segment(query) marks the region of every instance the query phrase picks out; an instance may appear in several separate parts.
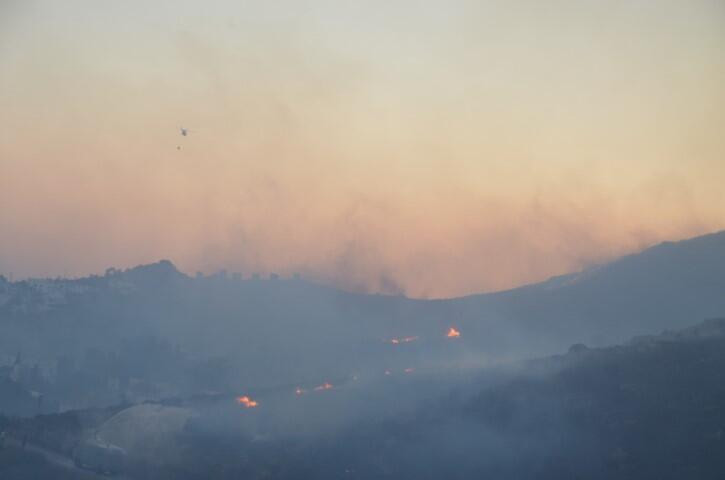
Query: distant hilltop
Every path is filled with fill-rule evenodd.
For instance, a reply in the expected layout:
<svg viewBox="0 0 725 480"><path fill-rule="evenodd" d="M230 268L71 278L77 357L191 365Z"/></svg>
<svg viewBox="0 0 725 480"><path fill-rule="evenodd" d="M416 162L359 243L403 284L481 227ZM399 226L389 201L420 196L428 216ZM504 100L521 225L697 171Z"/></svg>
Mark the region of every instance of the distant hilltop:
<svg viewBox="0 0 725 480"><path fill-rule="evenodd" d="M693 266L704 267L705 272L725 265L725 230L717 232L679 241L665 241L638 252L621 257L605 264L599 265L576 272L554 276L544 281L497 292L483 293L467 295L461 298L471 298L509 293L531 288L558 289L611 276L612 273L639 276L648 275L648 268L660 268L664 266L673 274L677 269L692 270ZM163 259L153 263L138 265L127 269L110 267L105 270L103 277L114 277L118 279L164 281L186 279L199 279L260 280L264 279L275 280L284 279L278 274L270 271L267 275L257 272L245 275L239 272L228 272L225 268L210 274L197 272L192 276L181 272L171 260ZM32 284L39 284L69 280L81 281L101 277L96 275L71 279L63 277L49 278L31 278L13 282L11 277L0 275L0 293L4 284L26 282ZM299 280L303 279L299 273L295 273L287 279Z"/></svg>
<svg viewBox="0 0 725 480"><path fill-rule="evenodd" d="M175 265L169 260L164 259L155 263L140 265L129 269L123 270L112 268L106 269L105 276L118 276L125 277L129 279L149 279L161 281L166 281L180 279L190 279L191 277L179 271ZM219 271L208 275L197 272L193 278L198 279L204 279L241 280L245 279L241 272L234 272L230 275L227 270L223 269ZM258 273L254 273L246 279L253 280L260 280L264 277ZM276 273L269 273L268 280L278 280L282 277ZM290 279L300 280L301 276L295 273Z"/></svg>
<svg viewBox="0 0 725 480"><path fill-rule="evenodd" d="M285 279L280 274L272 272L266 275L255 272L246 277L241 272L234 272L230 273L225 269L206 275L198 271L193 277L181 272L169 259L163 259L153 263L138 265L134 267L124 269L122 268L110 267L105 270L103 275L92 274L85 277L74 278L62 277L54 277L30 278L14 281L10 278L0 275L0 286L13 283L20 284L36 285L57 284L65 282L83 282L89 280L103 278L113 278L140 281L163 281L201 279L246 280L276 280ZM294 273L287 279L296 280L302 280L300 273Z"/></svg>
<svg viewBox="0 0 725 480"><path fill-rule="evenodd" d="M11 281L0 275L0 312L26 314L47 312L61 306L66 305L74 298L78 299L93 293L103 292L107 294L127 295L141 291L152 294L162 288L170 288L183 285L191 286L199 281L220 282L218 281L240 282L244 280L251 283L261 282L264 278L259 274L255 273L245 279L240 272L228 275L226 269L209 275L198 273L193 277L183 274L170 260L164 259L157 262L137 266L125 269L110 267L106 269L103 275L94 275L78 278L32 278L23 280ZM277 273L270 273L267 279L271 282L283 280ZM287 279L298 283L302 279L298 273Z"/></svg>
<svg viewBox="0 0 725 480"><path fill-rule="evenodd" d="M170 280L188 278L184 274L180 272L172 262L164 259L157 262L138 266L124 270L119 270L111 267L106 270L105 276L118 276L133 280L169 281Z"/></svg>

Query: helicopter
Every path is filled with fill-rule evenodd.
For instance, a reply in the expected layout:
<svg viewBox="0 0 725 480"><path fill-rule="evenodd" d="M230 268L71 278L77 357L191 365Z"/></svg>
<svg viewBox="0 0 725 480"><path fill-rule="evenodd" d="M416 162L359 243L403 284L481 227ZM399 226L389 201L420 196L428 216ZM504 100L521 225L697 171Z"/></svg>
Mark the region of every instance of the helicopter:
<svg viewBox="0 0 725 480"><path fill-rule="evenodd" d="M188 128L184 127L179 127L179 131L181 135L181 136L185 137L188 136L189 131ZM177 145L177 150L181 150L181 145Z"/></svg>

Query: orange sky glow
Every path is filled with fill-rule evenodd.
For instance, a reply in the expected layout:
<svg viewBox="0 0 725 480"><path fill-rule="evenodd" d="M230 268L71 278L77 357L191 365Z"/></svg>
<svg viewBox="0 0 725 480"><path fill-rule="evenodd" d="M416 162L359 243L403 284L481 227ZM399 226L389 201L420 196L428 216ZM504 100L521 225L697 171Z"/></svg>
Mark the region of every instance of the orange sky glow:
<svg viewBox="0 0 725 480"><path fill-rule="evenodd" d="M25 276L81 275L169 258L183 271L301 274L307 278L351 290L436 298L503 289L580 269L665 240L674 240L725 228L725 6L712 0L640 2L553 1L361 2L332 1L276 2L75 2L11 1L0 3L0 271Z"/></svg>

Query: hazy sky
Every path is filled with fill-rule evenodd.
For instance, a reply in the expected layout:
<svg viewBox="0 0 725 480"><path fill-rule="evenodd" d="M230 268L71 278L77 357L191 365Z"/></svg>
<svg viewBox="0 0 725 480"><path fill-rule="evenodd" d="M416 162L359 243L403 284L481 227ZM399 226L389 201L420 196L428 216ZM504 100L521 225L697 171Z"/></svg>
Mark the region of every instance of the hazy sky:
<svg viewBox="0 0 725 480"><path fill-rule="evenodd" d="M677 239L725 228L725 5L721 0L597 1L339 1L44 1L0 0L0 272L24 276L82 274L169 258L183 270L297 273L352 289L437 297L500 289L571 271L667 239ZM187 138L179 134L180 125L190 129Z"/></svg>

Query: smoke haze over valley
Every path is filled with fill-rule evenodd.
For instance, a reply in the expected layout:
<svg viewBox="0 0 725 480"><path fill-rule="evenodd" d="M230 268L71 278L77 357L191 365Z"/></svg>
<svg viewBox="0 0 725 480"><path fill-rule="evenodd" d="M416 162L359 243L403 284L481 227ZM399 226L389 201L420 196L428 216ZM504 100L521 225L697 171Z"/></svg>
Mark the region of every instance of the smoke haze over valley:
<svg viewBox="0 0 725 480"><path fill-rule="evenodd" d="M719 423L698 431L705 415L720 415L725 396L714 376L723 370L724 320L699 323L692 318L714 318L725 306L725 232L676 243L666 243L597 268L505 292L444 300L415 300L400 296L360 295L310 283L301 278L243 278L222 273L205 277L187 277L166 261L74 280L58 279L10 282L3 278L0 287L0 351L5 352L0 389L0 427L5 429L4 450L0 450L0 471L12 479L16 470L51 476L122 472L130 478L196 478L213 472L212 477L339 478L431 478L496 474L509 478L552 478L582 474L596 478L676 478L696 467L698 478L717 478L723 466L707 452L719 445ZM675 425L658 416L663 395L681 418ZM672 442L651 443L649 435L660 428L675 429ZM658 460L664 454L682 463L666 468ZM610 414L626 423L609 424ZM643 334L666 331L661 337Z"/></svg>
<svg viewBox="0 0 725 480"><path fill-rule="evenodd" d="M725 478L725 38L725 5L720 1L472 0L433 1L261 0L92 1L0 0L0 480L239 480L345 479L666 480Z"/></svg>

